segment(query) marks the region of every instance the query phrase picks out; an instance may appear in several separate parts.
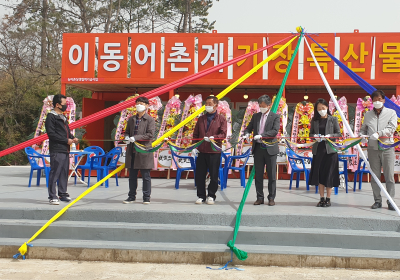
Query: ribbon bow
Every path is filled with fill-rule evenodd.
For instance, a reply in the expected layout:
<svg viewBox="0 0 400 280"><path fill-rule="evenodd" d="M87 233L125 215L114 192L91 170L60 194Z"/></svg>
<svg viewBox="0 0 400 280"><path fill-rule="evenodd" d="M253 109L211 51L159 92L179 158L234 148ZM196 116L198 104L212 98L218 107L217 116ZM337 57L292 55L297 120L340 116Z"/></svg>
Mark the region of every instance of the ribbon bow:
<svg viewBox="0 0 400 280"><path fill-rule="evenodd" d="M342 107L347 105L347 101L346 97L342 96L344 97L341 97L338 101L339 106L342 108Z"/></svg>
<svg viewBox="0 0 400 280"><path fill-rule="evenodd" d="M357 103L357 109L361 111L362 111L366 108L369 108L367 109L372 110L373 108L373 106L371 98L368 96L367 95L366 100L360 99L362 98L358 98Z"/></svg>
<svg viewBox="0 0 400 280"><path fill-rule="evenodd" d="M391 102L392 100L396 105L400 106L400 96L397 96L397 97L393 95L391 98Z"/></svg>
<svg viewBox="0 0 400 280"><path fill-rule="evenodd" d="M23 260L25 260L25 255L27 252L28 248L29 247L27 246L32 247L34 246L26 242L24 244L23 243L19 249L17 250L20 252L13 256L14 259L18 259L19 256L22 256Z"/></svg>
<svg viewBox="0 0 400 280"><path fill-rule="evenodd" d="M227 244L227 246L231 249L238 259L243 261L247 259L248 255L247 256L247 252L241 250L235 247L232 240L230 240Z"/></svg>
<svg viewBox="0 0 400 280"><path fill-rule="evenodd" d="M301 103L298 104L296 108L297 113L302 114L306 113L310 114L311 113L313 109L313 105L309 102L304 105Z"/></svg>

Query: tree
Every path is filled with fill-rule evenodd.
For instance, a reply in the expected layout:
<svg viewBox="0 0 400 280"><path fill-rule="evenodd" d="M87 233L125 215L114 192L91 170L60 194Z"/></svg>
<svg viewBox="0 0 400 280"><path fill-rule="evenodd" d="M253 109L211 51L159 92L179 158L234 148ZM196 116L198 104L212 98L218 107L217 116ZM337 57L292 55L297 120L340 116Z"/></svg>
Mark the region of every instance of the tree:
<svg viewBox="0 0 400 280"><path fill-rule="evenodd" d="M215 21L209 22L207 18L209 9L213 6L213 0L166 0L165 2L169 4L174 12L174 15L170 23L175 25L175 31L179 33L203 33L208 32L214 28Z"/></svg>
<svg viewBox="0 0 400 280"><path fill-rule="evenodd" d="M12 14L4 16L0 24L0 149L4 149L15 145L25 140L32 132L32 120L37 119L41 109L43 100L46 96L59 93L61 88L61 66L63 33L122 32L207 32L214 28L215 21L209 22L207 18L209 10L212 6L213 0L14 0L6 3L12 8ZM19 152L0 159L0 165L26 163L27 159L23 152ZM73 97L79 108L83 97L90 97L91 93L85 90L67 87L67 95Z"/></svg>

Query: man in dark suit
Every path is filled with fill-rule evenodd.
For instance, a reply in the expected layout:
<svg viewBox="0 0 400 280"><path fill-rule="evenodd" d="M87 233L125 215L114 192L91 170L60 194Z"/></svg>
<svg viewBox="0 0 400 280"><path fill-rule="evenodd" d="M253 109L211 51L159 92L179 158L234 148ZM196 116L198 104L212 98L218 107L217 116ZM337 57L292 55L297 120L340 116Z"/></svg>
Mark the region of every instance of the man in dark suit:
<svg viewBox="0 0 400 280"><path fill-rule="evenodd" d="M244 139L249 137L250 133L254 132L254 138L252 146L252 152L254 156L255 180L257 199L254 205L264 204L264 191L263 193L264 172L265 164L268 177L268 206L274 206L275 204L274 200L276 195L276 167L277 155L279 152L279 148L278 143L264 147L262 144L262 137L264 141L272 143L277 142L276 135L278 134L280 126L280 116L277 114L270 111L272 104L271 98L267 95L263 95L257 99L260 107L260 112L253 115L251 121L245 131Z"/></svg>

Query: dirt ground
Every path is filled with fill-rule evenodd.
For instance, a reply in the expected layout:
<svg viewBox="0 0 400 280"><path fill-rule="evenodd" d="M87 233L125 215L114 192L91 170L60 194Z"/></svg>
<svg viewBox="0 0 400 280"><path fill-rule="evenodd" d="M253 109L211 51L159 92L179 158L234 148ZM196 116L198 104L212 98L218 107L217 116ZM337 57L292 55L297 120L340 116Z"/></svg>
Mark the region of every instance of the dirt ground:
<svg viewBox="0 0 400 280"><path fill-rule="evenodd" d="M400 271L394 271L359 270L335 269L298 268L278 267L261 267L243 266L244 271L228 270L213 270L207 269L205 265L163 264L90 262L39 260L24 260L0 259L0 279L4 280L13 279L66 279L70 280L91 279L200 279L216 279L220 280L227 279L315 279L378 279L382 280L391 279L400 279Z"/></svg>

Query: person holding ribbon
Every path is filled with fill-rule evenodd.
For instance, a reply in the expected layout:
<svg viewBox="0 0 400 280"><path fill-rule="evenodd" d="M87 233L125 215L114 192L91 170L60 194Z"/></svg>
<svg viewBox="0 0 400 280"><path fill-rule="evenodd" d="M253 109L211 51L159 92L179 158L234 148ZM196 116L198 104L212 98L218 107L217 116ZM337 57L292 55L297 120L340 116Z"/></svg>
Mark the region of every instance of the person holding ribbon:
<svg viewBox="0 0 400 280"><path fill-rule="evenodd" d="M227 122L224 116L217 112L218 100L215 96L210 96L206 98L205 105L206 113L199 118L194 129L193 135L193 139L203 139L205 140L197 149L192 150L197 154L195 176L195 180L197 188L197 194L198 198L195 203L198 204L206 203L211 205L215 203L216 195L218 188L218 183L219 169L221 158L221 152L213 150L211 141L215 141L215 144L221 146L222 144L222 139L226 138L227 132ZM206 185L205 187L207 171L210 173L210 182L208 188L208 193L206 196Z"/></svg>
<svg viewBox="0 0 400 280"><path fill-rule="evenodd" d="M142 145L148 148L152 148L152 141L155 131L155 121L151 116L146 113L149 106L149 100L145 97L138 97L136 101L136 108L137 114L129 118L125 134L125 143L128 144L126 152L126 157L125 162L126 168L130 168L129 175L129 189L128 198L122 202L125 204L133 203L136 199L138 180L138 172L140 171L142 176L143 184L142 190L143 194L143 204L150 204L151 186L150 170L154 168L154 157L152 152L137 152L135 148L135 144Z"/></svg>
<svg viewBox="0 0 400 280"><path fill-rule="evenodd" d="M327 139L330 138L337 138L341 137L340 127L337 118L333 117L329 111L329 104L325 99L319 98L314 105L314 116L311 122L310 135L312 135L316 141L312 148L313 157L309 179L309 185L315 185L319 187L320 199L316 207L327 207L331 206L330 196L332 192L332 188L339 186L340 182L339 175L339 161L337 151L332 147ZM324 197L325 193L326 188L326 198Z"/></svg>
<svg viewBox="0 0 400 280"><path fill-rule="evenodd" d="M276 188L276 163L279 150L278 142L276 138L280 128L280 115L277 114L270 111L272 104L271 98L267 95L263 95L258 98L260 112L253 115L251 120L244 132L243 138L246 139L249 137L250 133L254 132L254 140L252 146L252 152L254 156L255 180L257 199L254 203L254 205L264 204L264 170L266 165L266 169L268 177L268 206L275 206ZM269 142L270 144L265 145L262 138L265 138L266 142Z"/></svg>
<svg viewBox="0 0 400 280"><path fill-rule="evenodd" d="M371 170L379 179L381 174L381 168L383 168L387 191L392 198L395 196L394 164L395 162L395 150L393 146L386 149L379 148L379 140L386 145L394 144L393 135L397 127L397 116L394 110L384 107L385 99L384 91L377 90L372 93L372 98L374 109L365 113L363 122L360 131L363 143L368 143L368 158ZM373 209L382 208L382 203L381 190L376 181L371 179L371 185L375 202L371 207ZM395 210L388 200L387 202L389 210Z"/></svg>
<svg viewBox="0 0 400 280"><path fill-rule="evenodd" d="M48 192L49 196L48 198L51 205L59 205L59 200L70 203L71 199L67 192L69 165L69 159L70 145L79 143L79 141L71 132L66 118L63 114L67 108L66 96L60 94L54 95L52 102L54 109L49 112L45 122L45 126L49 139L50 161L50 171ZM58 197L56 190L56 185L58 185Z"/></svg>

